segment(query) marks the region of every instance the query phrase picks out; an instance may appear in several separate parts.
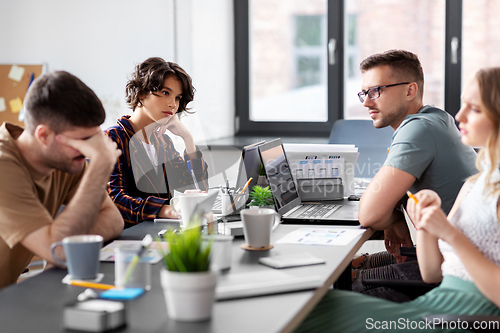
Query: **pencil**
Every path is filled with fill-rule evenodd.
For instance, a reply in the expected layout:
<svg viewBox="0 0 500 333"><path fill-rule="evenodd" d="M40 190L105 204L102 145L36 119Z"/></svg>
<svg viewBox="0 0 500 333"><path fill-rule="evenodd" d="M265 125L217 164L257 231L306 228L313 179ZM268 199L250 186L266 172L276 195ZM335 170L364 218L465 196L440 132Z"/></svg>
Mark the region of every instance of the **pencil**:
<svg viewBox="0 0 500 333"><path fill-rule="evenodd" d="M247 182L244 186L242 190L241 189L240 194L244 193L244 192L249 185L250 183L253 179L254 178L250 177Z"/></svg>
<svg viewBox="0 0 500 333"><path fill-rule="evenodd" d="M107 290L114 288L116 288L116 286L107 284L97 283L80 280L71 280L70 282L69 280L69 285L98 289L102 289Z"/></svg>
<svg viewBox="0 0 500 333"><path fill-rule="evenodd" d="M414 200L417 205L418 203L418 201L416 197L409 191L407 191L407 195Z"/></svg>

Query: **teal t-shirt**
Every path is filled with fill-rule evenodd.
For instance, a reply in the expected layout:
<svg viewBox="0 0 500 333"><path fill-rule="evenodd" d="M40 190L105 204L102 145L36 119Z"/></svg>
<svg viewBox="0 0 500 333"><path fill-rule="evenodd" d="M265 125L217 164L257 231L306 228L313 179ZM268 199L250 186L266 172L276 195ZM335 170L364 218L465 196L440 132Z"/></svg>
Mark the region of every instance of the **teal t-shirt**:
<svg viewBox="0 0 500 333"><path fill-rule="evenodd" d="M442 200L442 209L448 214L462 185L466 178L478 172L475 166L476 153L473 148L464 145L461 141L460 134L455 124L453 117L443 110L428 105L421 108L417 114L408 115L394 133L388 156L384 164L412 174L417 179L410 189L414 193L424 189L431 189L438 193Z"/></svg>

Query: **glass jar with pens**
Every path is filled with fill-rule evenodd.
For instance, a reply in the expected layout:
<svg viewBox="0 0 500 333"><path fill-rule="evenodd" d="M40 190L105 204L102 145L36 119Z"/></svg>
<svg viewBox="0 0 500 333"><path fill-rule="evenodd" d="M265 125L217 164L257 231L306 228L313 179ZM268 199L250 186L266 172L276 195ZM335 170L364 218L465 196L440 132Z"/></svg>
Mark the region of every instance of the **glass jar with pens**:
<svg viewBox="0 0 500 333"><path fill-rule="evenodd" d="M226 215L225 216L234 214L238 212L242 209L246 208L246 202L248 201L249 195L248 186L252 180L251 177L244 186L245 187L232 190L229 186L221 187L222 215Z"/></svg>

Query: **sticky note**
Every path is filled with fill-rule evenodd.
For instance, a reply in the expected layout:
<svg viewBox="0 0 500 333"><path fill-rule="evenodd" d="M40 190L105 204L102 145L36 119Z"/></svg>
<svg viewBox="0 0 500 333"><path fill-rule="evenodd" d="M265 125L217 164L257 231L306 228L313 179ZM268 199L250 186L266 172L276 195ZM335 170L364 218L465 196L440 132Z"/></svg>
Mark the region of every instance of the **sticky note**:
<svg viewBox="0 0 500 333"><path fill-rule="evenodd" d="M23 107L19 113L18 117L18 121L23 122L25 121L25 110Z"/></svg>
<svg viewBox="0 0 500 333"><path fill-rule="evenodd" d="M5 111L6 109L5 99L2 97L0 97L0 112Z"/></svg>
<svg viewBox="0 0 500 333"><path fill-rule="evenodd" d="M10 70L8 75L8 79L9 78L15 81L19 82L21 81L25 71L25 68L20 66L14 65L13 65Z"/></svg>
<svg viewBox="0 0 500 333"><path fill-rule="evenodd" d="M11 110L13 113L17 113L23 108L23 104L21 98L19 97L16 98L11 100L10 99L9 103Z"/></svg>
<svg viewBox="0 0 500 333"><path fill-rule="evenodd" d="M126 300L133 299L143 294L144 293L144 289L140 288L115 288L104 291L100 294L100 298L119 300Z"/></svg>

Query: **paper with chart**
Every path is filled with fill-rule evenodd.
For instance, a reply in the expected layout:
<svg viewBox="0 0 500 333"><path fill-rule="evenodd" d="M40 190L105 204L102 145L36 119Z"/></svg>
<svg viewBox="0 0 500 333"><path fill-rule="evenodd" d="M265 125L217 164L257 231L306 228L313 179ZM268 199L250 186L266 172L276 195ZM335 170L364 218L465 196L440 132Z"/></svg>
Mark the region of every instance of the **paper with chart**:
<svg viewBox="0 0 500 333"><path fill-rule="evenodd" d="M359 154L358 149L355 145L325 144L293 144L285 143L284 148L288 161L289 161L291 170L295 180L303 178L310 179L333 178L340 177L344 186L344 196L355 194L354 183L354 178L356 163Z"/></svg>
<svg viewBox="0 0 500 333"><path fill-rule="evenodd" d="M293 244L316 245L343 246L347 245L358 236L363 234L366 230L362 229L329 227L302 227L288 234L276 242L276 244Z"/></svg>
<svg viewBox="0 0 500 333"><path fill-rule="evenodd" d="M107 262L114 262L115 258L115 248L118 247L125 248L136 249L142 245L142 240L116 240L111 243L103 247L100 252L100 261ZM154 241L148 249L142 256L147 256L149 262L153 264L158 263L162 258L162 252L168 252L168 243Z"/></svg>

